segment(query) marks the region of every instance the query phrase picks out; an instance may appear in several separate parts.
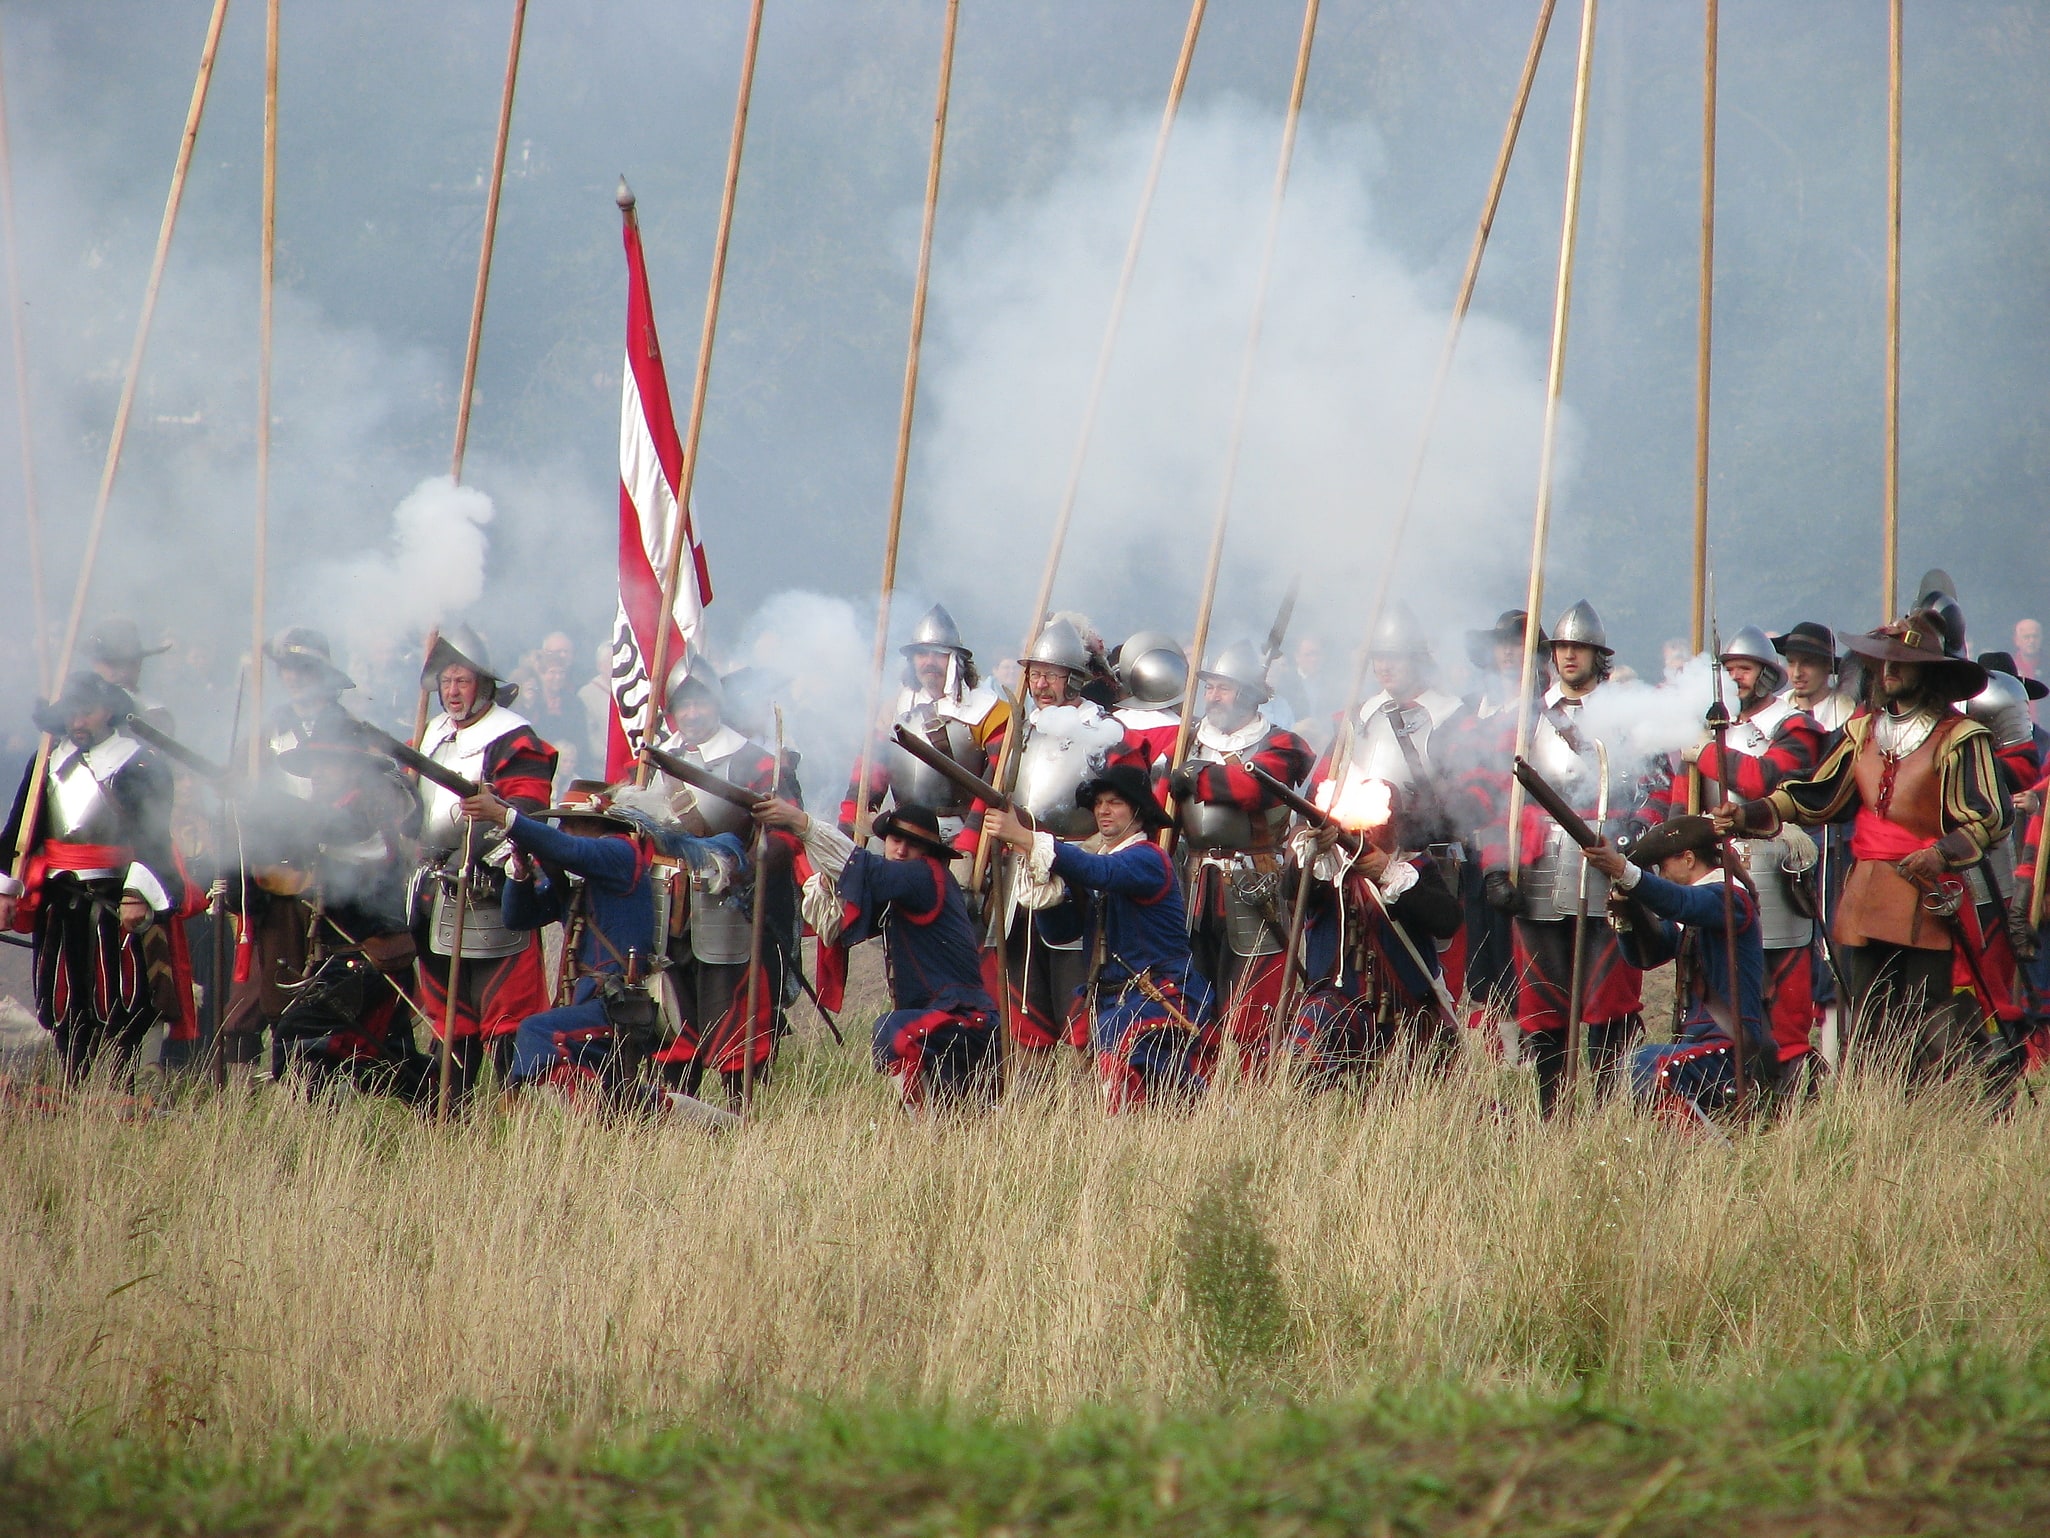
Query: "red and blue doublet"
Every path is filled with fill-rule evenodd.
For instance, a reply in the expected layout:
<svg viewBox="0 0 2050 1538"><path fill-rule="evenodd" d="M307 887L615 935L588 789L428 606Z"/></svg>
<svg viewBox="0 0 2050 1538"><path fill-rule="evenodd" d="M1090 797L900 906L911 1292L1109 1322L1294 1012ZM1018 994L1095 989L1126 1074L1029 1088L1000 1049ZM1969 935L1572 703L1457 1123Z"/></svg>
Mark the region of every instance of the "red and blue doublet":
<svg viewBox="0 0 2050 1538"><path fill-rule="evenodd" d="M1080 938L1091 961L1091 985L1085 985L1083 1001L1108 1110L1117 1111L1154 1097L1181 1098L1203 1090L1217 1047L1210 985L1193 964L1180 885L1170 856L1143 834L1135 834L1115 850L1096 854L1077 844L1054 841L1050 873L1068 885L1067 897L1040 915L1048 937L1058 943Z"/></svg>

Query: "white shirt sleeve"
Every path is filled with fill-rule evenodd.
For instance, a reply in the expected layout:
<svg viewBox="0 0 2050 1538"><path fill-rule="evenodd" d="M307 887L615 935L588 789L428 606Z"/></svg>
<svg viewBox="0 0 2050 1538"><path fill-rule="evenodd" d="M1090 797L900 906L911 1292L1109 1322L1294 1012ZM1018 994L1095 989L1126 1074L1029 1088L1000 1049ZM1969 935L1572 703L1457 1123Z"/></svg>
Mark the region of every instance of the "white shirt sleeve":
<svg viewBox="0 0 2050 1538"><path fill-rule="evenodd" d="M1022 908L1041 910L1056 906L1068 896L1065 882L1052 873L1055 844L1054 836L1042 829L1033 833L1032 846L1014 880L1012 894L1014 901Z"/></svg>

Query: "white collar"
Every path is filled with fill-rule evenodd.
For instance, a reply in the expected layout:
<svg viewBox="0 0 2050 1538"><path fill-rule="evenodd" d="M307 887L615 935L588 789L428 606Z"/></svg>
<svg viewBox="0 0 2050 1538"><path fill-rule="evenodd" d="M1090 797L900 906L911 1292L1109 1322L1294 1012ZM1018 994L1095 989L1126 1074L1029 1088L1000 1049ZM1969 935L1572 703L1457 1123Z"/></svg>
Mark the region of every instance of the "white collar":
<svg viewBox="0 0 2050 1538"><path fill-rule="evenodd" d="M706 766L728 759L743 746L747 739L731 726L722 722L717 731L702 744L695 747L687 747L674 737L669 750L687 758L693 757Z"/></svg>
<svg viewBox="0 0 2050 1538"><path fill-rule="evenodd" d="M458 728L445 711L436 717L425 735L427 756L431 757L452 743L461 754L474 751L517 728L531 725L526 718L495 702L478 718Z"/></svg>
<svg viewBox="0 0 2050 1538"><path fill-rule="evenodd" d="M1414 705L1426 710L1433 728L1441 725L1461 707L1462 700L1432 685L1419 691L1412 700L1403 704L1404 711ZM1392 702L1391 693L1384 689L1363 704L1358 715L1362 725L1370 725L1375 716L1387 709Z"/></svg>
<svg viewBox="0 0 2050 1538"><path fill-rule="evenodd" d="M1220 732L1207 718L1199 724L1196 735L1199 745L1215 753L1229 754L1242 752L1263 742L1275 728L1264 716L1257 715L1245 726L1229 733Z"/></svg>
<svg viewBox="0 0 2050 1538"><path fill-rule="evenodd" d="M1584 693L1577 695L1569 694L1563 683L1555 682L1547 689L1544 698L1545 708L1561 705L1573 708L1582 707L1600 685L1598 683Z"/></svg>

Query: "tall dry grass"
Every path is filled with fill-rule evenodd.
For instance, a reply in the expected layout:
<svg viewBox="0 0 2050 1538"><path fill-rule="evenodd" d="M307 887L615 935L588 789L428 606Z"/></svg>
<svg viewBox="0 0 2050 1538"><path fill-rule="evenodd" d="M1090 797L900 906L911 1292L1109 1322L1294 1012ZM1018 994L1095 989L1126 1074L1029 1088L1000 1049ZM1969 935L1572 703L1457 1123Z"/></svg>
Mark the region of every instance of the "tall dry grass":
<svg viewBox="0 0 2050 1538"><path fill-rule="evenodd" d="M1223 1091L1190 1113L1102 1118L1088 1086L1062 1069L979 1120L909 1122L848 1052L795 1050L752 1126L735 1136L601 1122L551 1109L439 1129L389 1105L239 1094L137 1125L93 1109L0 1118L0 1435L89 1427L261 1437L285 1425L340 1432L420 1433L465 1401L487 1406L514 1428L872 1392L1050 1413L1089 1399L1165 1402L1215 1391L1218 1341L1199 1326L1245 1301L1202 1296L1187 1257L1237 1240L1189 1231L1191 1205L1252 1214L1251 1308L1283 1310L1244 1371L1303 1396L1423 1381L1535 1387L1605 1373L1619 1388L1765 1374L1817 1357L1973 1346L2020 1354L2040 1339L2050 1310L2044 1115L2027 1102L2004 1124L1939 1096L1906 1104L1883 1084L1852 1083L1724 1148L1616 1109L1558 1127L1479 1111L1515 1078L1477 1063L1445 1085L1400 1082L1308 1103L1256 1090Z"/></svg>

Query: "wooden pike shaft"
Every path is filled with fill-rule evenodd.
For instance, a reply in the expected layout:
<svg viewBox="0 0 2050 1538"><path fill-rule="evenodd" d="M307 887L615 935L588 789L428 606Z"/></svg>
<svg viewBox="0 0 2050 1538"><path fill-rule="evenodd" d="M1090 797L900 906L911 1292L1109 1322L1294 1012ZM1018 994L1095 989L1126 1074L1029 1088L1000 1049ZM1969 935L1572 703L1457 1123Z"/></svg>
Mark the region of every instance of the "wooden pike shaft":
<svg viewBox="0 0 2050 1538"><path fill-rule="evenodd" d="M1883 507L1882 595L1881 624L1889 623L1894 617L1898 591L1898 536L1902 178L1903 0L1891 0L1889 44L1887 286Z"/></svg>
<svg viewBox="0 0 2050 1538"><path fill-rule="evenodd" d="M28 559L39 688L46 694L53 693L39 508L34 462L25 325L25 305L21 283L15 222L10 143L7 132L4 80L4 67L0 67L0 243L4 243L22 460L26 554Z"/></svg>
<svg viewBox="0 0 2050 1538"><path fill-rule="evenodd" d="M270 469L276 207L279 32L281 0L267 0L267 15L261 255L259 303L259 368L257 388L256 459L256 501L253 548L251 683L252 720L259 724L249 737L249 772L253 780L261 766L263 747L263 665L266 631L267 536Z"/></svg>
<svg viewBox="0 0 2050 1538"><path fill-rule="evenodd" d="M1544 590L1544 567L1552 500L1554 458L1568 338L1578 212L1584 165L1584 149L1598 0L1584 0L1576 71L1560 254L1557 279L1531 561L1525 607L1526 612L1515 740L1517 757L1528 757L1532 726L1532 699ZM1521 783L1511 780L1507 867L1513 879L1518 867L1519 839L1513 835L1519 824L1523 798Z"/></svg>
<svg viewBox="0 0 2050 1538"><path fill-rule="evenodd" d="M465 819L461 854L462 862L456 887L451 946L443 1012L436 1106L436 1122L446 1123L450 1110L455 1029L462 979L462 954L471 886L471 858L475 823Z"/></svg>
<svg viewBox="0 0 2050 1538"><path fill-rule="evenodd" d="M1695 655L1702 652L1707 631L1706 578L1708 558L1708 526L1715 205L1719 19L1719 0L1705 0L1704 80L1700 224L1699 315L1697 344L1695 461L1690 648Z"/></svg>
<svg viewBox="0 0 2050 1538"><path fill-rule="evenodd" d="M1243 352L1220 492L1207 557L1179 723L1169 771L1178 770L1186 756L1194 722L1195 702L1211 620L1267 301L1321 0L1306 1L1281 148L1276 169L1252 315Z"/></svg>
<svg viewBox="0 0 2050 1538"><path fill-rule="evenodd" d="M1398 552L1406 534L1465 319L1469 310L1558 0L1543 0L1528 48L1481 213L1426 401L1419 434L1368 613L1368 638L1379 624L1392 583ZM1348 721L1364 697L1369 657L1364 641L1354 666L1344 717Z"/></svg>
<svg viewBox="0 0 2050 1538"><path fill-rule="evenodd" d="M757 1022L763 982L762 967L765 944L766 902L768 887L768 855L771 847L770 830L766 824L759 824L754 841L754 881L750 937L750 955L745 994L745 1019L743 1046L741 1115L744 1119L751 1116L755 1072L754 1061ZM784 745L780 707L776 712L776 742L771 794L780 794L783 787Z"/></svg>
<svg viewBox="0 0 2050 1538"><path fill-rule="evenodd" d="M450 478L459 483L463 472L481 342L513 106L522 47L526 0L514 0L514 12L496 129L493 160L471 308L451 459ZM433 690L423 670L439 638L439 626L428 629L422 648L423 679L416 707L412 746L422 746Z"/></svg>
<svg viewBox="0 0 2050 1538"><path fill-rule="evenodd" d="M668 664L670 621L689 543L685 536L691 515L693 489L708 393L708 384L721 301L763 17L765 0L753 0L746 34L740 78L726 164L700 340L676 486L678 517L664 561L650 681L649 701L641 740L655 743ZM645 761L636 767L636 781L645 785L649 772ZM636 217L629 203L625 216Z"/></svg>
<svg viewBox="0 0 2050 1538"><path fill-rule="evenodd" d="M2046 883L2050 883L2050 805L2046 805L2040 812L2042 825L2036 842L2034 873L2031 887L2030 910L2030 927L2040 929L2044 922Z"/></svg>
<svg viewBox="0 0 2050 1538"><path fill-rule="evenodd" d="M181 139L135 333L99 482L71 607L51 679L58 686L69 671L103 533L162 280L216 60L229 0L215 0ZM40 811L52 739L45 733L38 747L10 871L19 880Z"/></svg>
<svg viewBox="0 0 2050 1538"><path fill-rule="evenodd" d="M866 839L872 818L866 788L875 748L874 726L881 700L915 406L931 256L944 147L960 0L947 1L910 325L884 557L873 646L862 749L856 775L857 794L854 839L858 845Z"/></svg>
<svg viewBox="0 0 2050 1538"><path fill-rule="evenodd" d="M1171 136L1190 71L1208 0L1192 0L1186 29L1136 211L1084 406L1082 423L1056 519L1050 549L1021 651L1029 647L1047 617L1108 372Z"/></svg>

